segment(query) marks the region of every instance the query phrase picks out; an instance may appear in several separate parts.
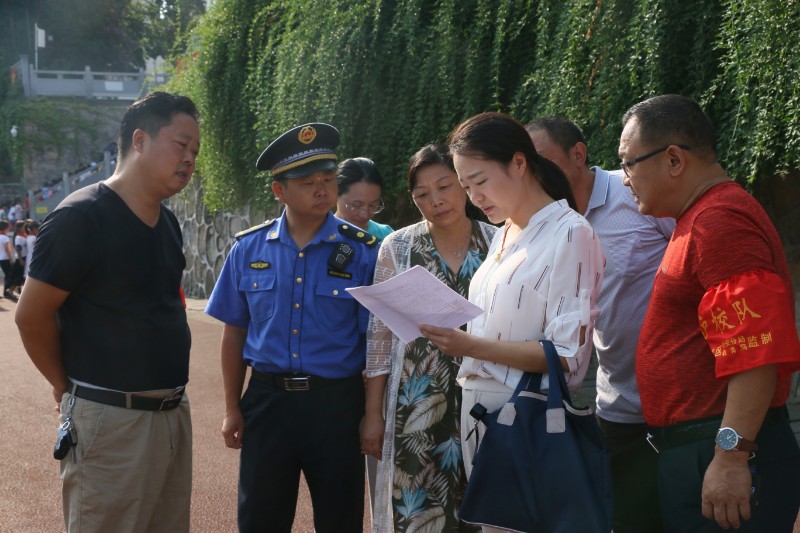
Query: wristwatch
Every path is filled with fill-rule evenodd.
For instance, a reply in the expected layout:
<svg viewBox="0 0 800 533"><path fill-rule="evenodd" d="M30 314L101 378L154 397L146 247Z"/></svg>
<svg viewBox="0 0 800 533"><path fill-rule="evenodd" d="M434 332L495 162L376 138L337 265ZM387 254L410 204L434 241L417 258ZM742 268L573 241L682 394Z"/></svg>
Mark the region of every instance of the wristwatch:
<svg viewBox="0 0 800 533"><path fill-rule="evenodd" d="M736 451L755 452L758 448L757 444L753 441L744 438L740 435L731 427L723 427L718 430L715 442L724 452Z"/></svg>

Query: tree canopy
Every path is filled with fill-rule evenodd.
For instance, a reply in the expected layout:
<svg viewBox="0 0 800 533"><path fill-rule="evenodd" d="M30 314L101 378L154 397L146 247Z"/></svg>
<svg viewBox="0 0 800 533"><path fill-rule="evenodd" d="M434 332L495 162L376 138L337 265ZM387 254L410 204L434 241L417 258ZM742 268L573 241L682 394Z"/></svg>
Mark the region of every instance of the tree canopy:
<svg viewBox="0 0 800 533"><path fill-rule="evenodd" d="M760 176L795 171L800 160L800 112L797 80L800 69L796 47L800 31L800 2L796 0L501 0L217 0L196 29L171 88L194 97L203 113L203 148L198 165L211 209L248 201L266 205L271 197L253 163L259 151L280 132L302 122L328 121L342 131L341 157L364 156L373 158L389 181L387 195L401 201L393 202L396 219L405 204L402 177L409 157L420 146L443 138L459 121L484 110L508 111L523 122L540 115L563 114L584 128L592 161L607 168L618 168L617 152L621 115L634 103L657 94L680 93L700 101L718 127L720 160L738 180L748 184Z"/></svg>
<svg viewBox="0 0 800 533"><path fill-rule="evenodd" d="M198 16L205 11L204 0L6 0L0 7L0 18L3 22L3 30L0 34L0 48L6 52L6 58L15 61L20 54L34 55L35 45L34 24L44 30L47 36L45 47L39 49L39 65L41 69L56 70L83 70L86 65L97 71L130 71L143 67L146 57L167 56Z"/></svg>
<svg viewBox="0 0 800 533"><path fill-rule="evenodd" d="M39 70L83 70L87 64L93 71L131 71L144 67L145 58L170 55L174 49L185 49L183 42L197 17L205 11L204 0L4 0L0 5L0 62L5 68L17 62L21 54L27 54L32 64L35 48L35 24L47 34L45 47L39 49ZM18 183L24 168L30 169L29 161L36 158L42 150L71 151L77 154L86 154L97 148L82 145L97 142L92 114L102 119L100 108L88 108L84 102L40 98L29 100L23 98L22 88L13 71L5 70L8 74L0 77L0 182ZM9 133L11 125L18 125L19 138L13 140Z"/></svg>

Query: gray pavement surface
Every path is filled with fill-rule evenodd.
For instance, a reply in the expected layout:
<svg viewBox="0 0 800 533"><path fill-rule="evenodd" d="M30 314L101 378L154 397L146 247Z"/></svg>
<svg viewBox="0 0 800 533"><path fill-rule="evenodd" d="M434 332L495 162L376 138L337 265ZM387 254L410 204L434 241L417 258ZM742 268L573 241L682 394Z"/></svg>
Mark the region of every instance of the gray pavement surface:
<svg viewBox="0 0 800 533"><path fill-rule="evenodd" d="M58 463L51 457L58 423L50 386L31 363L24 350L14 322L16 304L6 299L0 299L0 367L3 371L4 385L0 390L0 420L4 421L0 433L0 533L56 533L64 531L60 497L60 483ZM203 314L204 301L188 300L187 307L193 339L190 367L190 381L187 387L193 417L193 488L191 514L191 531L198 533L236 533L236 509L239 452L225 447L220 431L224 410L221 375L219 368L219 348L222 324ZM293 533L313 533L312 505L304 482L301 487ZM369 519L367 510L364 531L368 531Z"/></svg>
<svg viewBox="0 0 800 533"><path fill-rule="evenodd" d="M25 353L14 322L16 303L0 298L0 366L3 370L4 387L0 388L0 420L5 421L0 431L0 533L55 533L64 531L60 500L60 484L58 464L52 457L57 420L49 385L40 375ZM191 531L197 533L232 533L236 531L236 491L238 475L238 452L225 447L220 432L224 408L221 378L218 359L222 325L202 312L206 301L189 299L186 304L193 337L188 390L192 409L194 442L193 451L194 469L191 520ZM313 533L311 505L307 487L302 483L293 533ZM582 390L576 396L577 403L592 403L594 395L594 379L588 378ZM800 434L800 405L796 393L789 406L795 427ZM369 511L366 511L364 531L369 531ZM800 533L800 518L794 528L794 533Z"/></svg>

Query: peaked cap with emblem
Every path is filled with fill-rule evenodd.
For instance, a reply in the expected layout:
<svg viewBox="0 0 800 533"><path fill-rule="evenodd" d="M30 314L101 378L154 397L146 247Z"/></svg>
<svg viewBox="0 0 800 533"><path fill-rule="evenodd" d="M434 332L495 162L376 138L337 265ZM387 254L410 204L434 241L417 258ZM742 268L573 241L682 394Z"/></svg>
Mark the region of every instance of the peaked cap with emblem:
<svg viewBox="0 0 800 533"><path fill-rule="evenodd" d="M256 166L258 170L269 170L274 179L303 177L317 172L335 169L337 161L335 150L340 141L339 131L333 126L322 123L311 123L296 127L282 134L276 139L262 152L257 161Z"/></svg>

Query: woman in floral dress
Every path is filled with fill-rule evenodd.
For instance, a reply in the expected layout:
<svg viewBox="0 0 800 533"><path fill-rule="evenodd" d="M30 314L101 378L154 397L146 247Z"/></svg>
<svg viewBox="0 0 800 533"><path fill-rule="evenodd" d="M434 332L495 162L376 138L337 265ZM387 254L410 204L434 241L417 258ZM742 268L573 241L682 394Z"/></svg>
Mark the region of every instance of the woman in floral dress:
<svg viewBox="0 0 800 533"><path fill-rule="evenodd" d="M363 452L380 459L373 510L373 532L403 531L434 532L467 530L464 523L459 524L457 513L466 482L462 457L460 431L461 388L454 382L460 362L458 358L446 356L422 336L409 344L403 343L374 315L370 320L367 344L367 404L361 434ZM454 290L466 297L472 275L484 260L496 228L469 216L476 212L459 183L445 145L429 145L418 151L411 159L408 174L408 188L423 217L422 221L392 233L381 244L374 283L384 281L416 265L421 265Z"/></svg>

